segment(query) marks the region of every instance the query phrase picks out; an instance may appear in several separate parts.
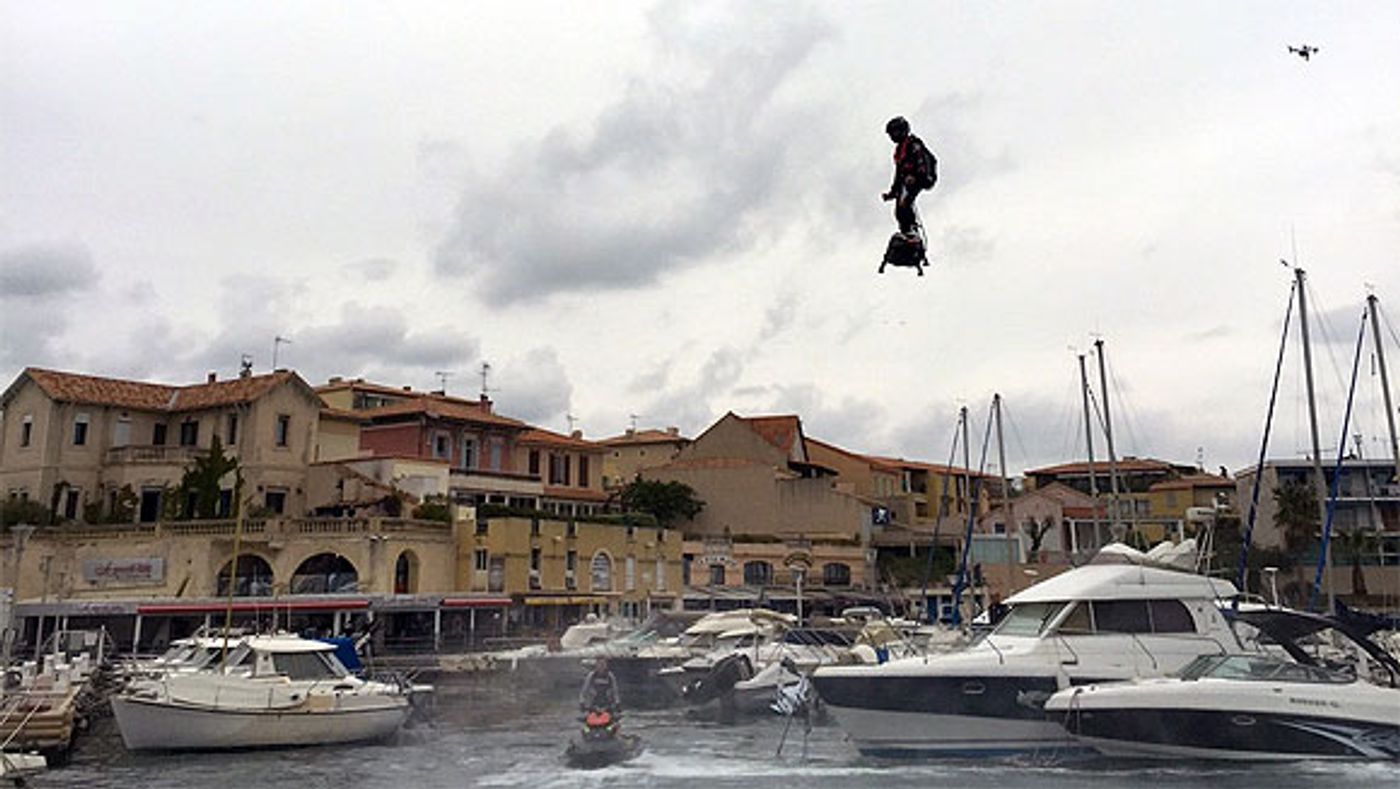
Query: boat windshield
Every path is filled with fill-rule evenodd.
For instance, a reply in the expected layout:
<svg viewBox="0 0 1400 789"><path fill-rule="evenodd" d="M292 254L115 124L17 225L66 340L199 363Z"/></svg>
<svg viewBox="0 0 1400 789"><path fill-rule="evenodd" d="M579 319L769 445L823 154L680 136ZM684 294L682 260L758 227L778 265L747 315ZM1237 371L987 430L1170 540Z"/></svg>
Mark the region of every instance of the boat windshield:
<svg viewBox="0 0 1400 789"><path fill-rule="evenodd" d="M1043 633L1049 624L1062 609L1065 604L1058 602L1036 602L1014 605L994 631L995 635L1012 636L1037 636Z"/></svg>
<svg viewBox="0 0 1400 789"><path fill-rule="evenodd" d="M328 659L330 653L318 652L281 652L271 654L276 673L282 674L293 680L312 680L337 679L345 675L343 667L337 673L336 668L339 664L333 665Z"/></svg>
<svg viewBox="0 0 1400 789"><path fill-rule="evenodd" d="M1268 682L1288 682L1322 684L1348 684L1356 679L1348 674L1319 667L1305 665L1267 656L1245 655L1208 655L1199 657L1180 671L1182 679L1193 680L1205 678Z"/></svg>

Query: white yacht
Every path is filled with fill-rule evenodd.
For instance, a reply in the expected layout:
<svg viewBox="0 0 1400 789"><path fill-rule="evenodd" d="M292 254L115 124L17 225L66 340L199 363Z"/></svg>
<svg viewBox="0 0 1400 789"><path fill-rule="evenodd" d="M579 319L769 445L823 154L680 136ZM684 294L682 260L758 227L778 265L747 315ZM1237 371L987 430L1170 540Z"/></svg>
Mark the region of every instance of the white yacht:
<svg viewBox="0 0 1400 789"><path fill-rule="evenodd" d="M333 645L289 635L247 637L207 671L171 671L157 679L133 683L126 691L112 698L112 706L125 746L132 750L224 749L327 744L382 739L395 733L410 715L410 690L397 685L363 680L351 675L335 657Z"/></svg>
<svg viewBox="0 0 1400 789"><path fill-rule="evenodd" d="M1104 563L1074 568L1008 598L1010 610L992 633L958 652L901 658L873 666L829 666L813 673L813 684L835 718L864 755L901 758L957 758L1013 755L1045 749L1075 747L1074 741L1059 723L1047 720L1041 705L1054 693L1066 687L1118 679L1161 676L1181 668L1199 656L1242 650L1216 603L1236 593L1228 582L1140 563Z"/></svg>
<svg viewBox="0 0 1400 789"><path fill-rule="evenodd" d="M1174 677L1090 685L1062 690L1046 701L1046 715L1061 722L1079 741L1109 756L1274 761L1305 759L1400 760L1400 663L1361 635L1342 631L1333 620L1300 612L1275 609L1240 614L1243 620L1259 627L1281 649L1265 654L1203 655ZM1336 660L1336 641L1326 643L1333 657L1319 659L1298 643L1326 629L1345 634L1355 647L1344 660Z"/></svg>

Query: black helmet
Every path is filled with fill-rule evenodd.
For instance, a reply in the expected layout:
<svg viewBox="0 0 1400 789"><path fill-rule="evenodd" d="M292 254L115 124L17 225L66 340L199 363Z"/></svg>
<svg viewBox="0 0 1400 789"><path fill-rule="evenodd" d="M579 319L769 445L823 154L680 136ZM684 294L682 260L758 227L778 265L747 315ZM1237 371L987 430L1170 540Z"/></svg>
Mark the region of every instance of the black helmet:
<svg viewBox="0 0 1400 789"><path fill-rule="evenodd" d="M885 129L886 133L892 136L903 136L908 134L910 130L910 125L904 117L900 116L896 116L887 122Z"/></svg>

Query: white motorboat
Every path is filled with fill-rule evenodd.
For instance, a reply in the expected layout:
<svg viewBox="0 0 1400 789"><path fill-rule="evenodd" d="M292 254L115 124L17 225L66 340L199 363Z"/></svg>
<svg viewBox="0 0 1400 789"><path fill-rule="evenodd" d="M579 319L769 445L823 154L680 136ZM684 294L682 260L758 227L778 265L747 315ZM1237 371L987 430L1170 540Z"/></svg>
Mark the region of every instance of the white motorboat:
<svg viewBox="0 0 1400 789"><path fill-rule="evenodd" d="M381 739L396 733L410 715L410 690L399 685L363 680L351 675L335 657L333 645L289 635L247 637L210 671L172 671L155 680L133 683L126 691L112 698L112 706L125 746L132 750L226 749L328 744Z"/></svg>
<svg viewBox="0 0 1400 789"><path fill-rule="evenodd" d="M1216 603L1235 594L1228 582L1140 563L1093 564L1069 570L1008 598L1009 612L992 633L958 652L901 658L873 666L827 666L814 671L813 682L823 702L863 754L884 757L991 757L1076 746L1061 724L1047 720L1041 706L1053 693L1072 685L1162 675L1178 670L1199 656L1242 649Z"/></svg>
<svg viewBox="0 0 1400 789"><path fill-rule="evenodd" d="M1358 649L1347 662L1318 661L1298 642L1325 629L1346 633L1332 620L1299 612L1275 609L1241 614L1243 620L1258 626L1289 654L1238 654L1201 656L1174 677L1093 685L1062 690L1048 700L1044 710L1083 743L1108 756L1275 761L1303 759L1400 760L1400 663L1358 634L1347 634Z"/></svg>

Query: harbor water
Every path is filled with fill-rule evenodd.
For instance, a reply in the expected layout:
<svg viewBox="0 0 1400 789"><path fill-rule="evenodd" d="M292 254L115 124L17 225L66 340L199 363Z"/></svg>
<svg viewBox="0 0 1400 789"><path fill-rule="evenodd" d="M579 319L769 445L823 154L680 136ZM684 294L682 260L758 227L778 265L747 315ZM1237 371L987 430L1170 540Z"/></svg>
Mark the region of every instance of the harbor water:
<svg viewBox="0 0 1400 789"><path fill-rule="evenodd" d="M566 768L560 758L567 740L579 723L573 695L531 693L495 679L440 682L435 721L404 731L394 743L225 753L132 754L124 750L111 719L99 720L74 754L70 764L32 778L31 787L133 788L248 787L395 789L482 787L745 787L935 787L1113 787L1126 786L1290 789L1294 787L1372 787L1400 785L1400 765L1313 762L1259 766L1169 762L1061 763L1052 752L1030 759L984 763L891 763L862 757L834 724L817 725L804 737L804 725L775 716L726 724L692 715L679 708L627 713L624 727L644 738L645 752L625 765L587 772Z"/></svg>

